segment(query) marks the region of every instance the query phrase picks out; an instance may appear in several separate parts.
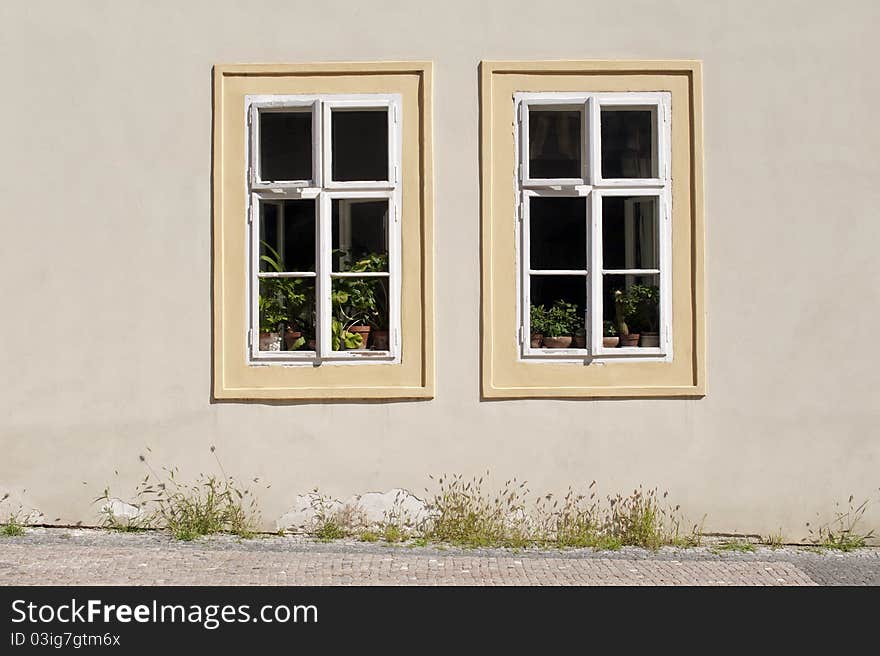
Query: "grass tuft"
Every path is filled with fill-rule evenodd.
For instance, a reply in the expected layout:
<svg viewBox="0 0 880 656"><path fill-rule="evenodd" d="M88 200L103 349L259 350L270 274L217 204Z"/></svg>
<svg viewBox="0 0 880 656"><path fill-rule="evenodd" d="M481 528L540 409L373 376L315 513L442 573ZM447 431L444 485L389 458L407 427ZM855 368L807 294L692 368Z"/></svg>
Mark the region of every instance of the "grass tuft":
<svg viewBox="0 0 880 656"><path fill-rule="evenodd" d="M0 525L0 535L7 537L17 537L25 534L25 526L22 519L18 513L14 513L9 515L6 521Z"/></svg>
<svg viewBox="0 0 880 656"><path fill-rule="evenodd" d="M807 522L807 526L812 543L819 548L836 550L846 552L865 547L874 534L873 530L866 532L861 532L859 526L869 504L870 498L857 505L854 502L854 495L850 495L845 509L839 502L835 503L835 509L833 519L814 528Z"/></svg>
<svg viewBox="0 0 880 656"><path fill-rule="evenodd" d="M731 552L746 553L755 552L755 546L749 542L742 540L734 540L724 542L712 548L713 553Z"/></svg>
<svg viewBox="0 0 880 656"><path fill-rule="evenodd" d="M153 529L167 529L175 540L191 541L203 536L227 532L242 538L254 538L259 519L256 500L249 490L241 486L234 478L227 476L212 445L211 450L217 462L221 474L201 474L192 482L181 482L178 468L162 468L164 475L158 475L143 454L138 457L148 468L148 473L136 488L135 499L136 514L132 517L117 517L113 511L113 500L108 486L96 501L101 503L104 528L124 532L135 532Z"/></svg>
<svg viewBox="0 0 880 656"><path fill-rule="evenodd" d="M570 488L561 499L549 494L538 496L533 503L528 503L529 490L526 483L511 479L495 494L486 493L483 486L489 472L484 476L466 480L461 475L441 476L437 479L438 490L428 502L430 518L422 530L424 539L466 547L504 547L518 549L531 547L578 548L591 548L599 550L615 550L625 546L636 546L653 549L666 545L691 545L700 543L703 528L696 525L688 532L682 532L681 527L683 521L679 506L668 503L666 493L661 494L657 488L646 490L640 487L627 496L618 494L601 500L595 491L596 483L592 482L585 493L578 493Z"/></svg>

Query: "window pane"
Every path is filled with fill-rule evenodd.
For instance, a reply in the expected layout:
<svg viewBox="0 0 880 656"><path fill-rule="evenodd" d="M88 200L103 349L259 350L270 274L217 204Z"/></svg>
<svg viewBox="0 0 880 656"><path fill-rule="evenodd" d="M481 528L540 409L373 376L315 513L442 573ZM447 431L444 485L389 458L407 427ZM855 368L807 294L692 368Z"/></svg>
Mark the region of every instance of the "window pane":
<svg viewBox="0 0 880 656"><path fill-rule="evenodd" d="M606 178L649 178L656 177L657 166L655 161L654 128L654 112L649 109L610 108L601 110L601 154L602 176Z"/></svg>
<svg viewBox="0 0 880 656"><path fill-rule="evenodd" d="M388 145L388 109L370 110L336 110L331 112L332 150L332 179L336 181L385 181L389 179Z"/></svg>
<svg viewBox="0 0 880 656"><path fill-rule="evenodd" d="M605 335L609 335L608 326L613 326L615 335L619 336L619 346L630 346L655 347L659 346L659 275L615 275L603 275L603 319L606 329Z"/></svg>
<svg viewBox="0 0 880 656"><path fill-rule="evenodd" d="M260 334L259 351L305 351L314 350L316 308L315 303L315 278L259 278L259 310Z"/></svg>
<svg viewBox="0 0 880 656"><path fill-rule="evenodd" d="M530 324L532 335L539 331L543 336L543 343L533 337L531 341L532 348L585 347L585 325L587 276L531 275L530 280L530 293L531 297Z"/></svg>
<svg viewBox="0 0 880 656"><path fill-rule="evenodd" d="M531 268L557 270L586 269L586 254L587 250L586 237L586 199L582 197L534 197L530 198L529 217L530 249Z"/></svg>
<svg viewBox="0 0 880 656"><path fill-rule="evenodd" d="M534 178L582 178L581 157L581 112L577 110L546 110L529 109L529 177Z"/></svg>
<svg viewBox="0 0 880 656"><path fill-rule="evenodd" d="M602 202L603 269L659 269L658 214L658 197L638 197L604 196Z"/></svg>
<svg viewBox="0 0 880 656"><path fill-rule="evenodd" d="M332 332L333 336L331 348L335 351L365 349L379 351L389 350L389 279L385 277L371 277L367 278L346 277L332 279L332 309L333 319Z"/></svg>
<svg viewBox="0 0 880 656"><path fill-rule="evenodd" d="M334 199L332 203L332 221L333 271L388 271L388 200Z"/></svg>
<svg viewBox="0 0 880 656"><path fill-rule="evenodd" d="M259 271L264 272L292 271L303 272L315 272L315 200L260 201L260 254Z"/></svg>
<svg viewBox="0 0 880 656"><path fill-rule="evenodd" d="M310 111L288 112L270 112L264 111L259 113L260 127L260 178L265 181L312 180L312 116Z"/></svg>

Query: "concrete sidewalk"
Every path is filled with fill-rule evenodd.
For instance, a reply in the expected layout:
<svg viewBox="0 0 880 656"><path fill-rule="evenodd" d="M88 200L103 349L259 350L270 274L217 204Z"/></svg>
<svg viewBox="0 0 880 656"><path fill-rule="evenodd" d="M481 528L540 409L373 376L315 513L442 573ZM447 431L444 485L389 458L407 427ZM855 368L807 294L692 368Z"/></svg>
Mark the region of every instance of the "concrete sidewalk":
<svg viewBox="0 0 880 656"><path fill-rule="evenodd" d="M298 537L263 537L245 541L223 535L189 543L175 542L163 533L122 534L90 529L32 529L23 536L0 538L0 585L487 585L880 585L880 549L866 549L846 554L834 552L816 553L796 546L773 550L760 546L754 553L714 552L709 548L647 550L627 548L612 553L587 550L553 551L467 550L347 541L319 543Z"/></svg>

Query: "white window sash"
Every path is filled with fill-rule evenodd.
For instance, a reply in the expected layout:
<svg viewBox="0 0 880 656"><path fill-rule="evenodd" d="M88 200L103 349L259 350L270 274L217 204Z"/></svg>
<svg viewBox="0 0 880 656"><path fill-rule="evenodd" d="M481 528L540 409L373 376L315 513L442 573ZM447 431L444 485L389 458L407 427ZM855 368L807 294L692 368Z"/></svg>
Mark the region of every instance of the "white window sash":
<svg viewBox="0 0 880 656"><path fill-rule="evenodd" d="M245 97L245 109L249 131L247 161L249 190L247 194L249 309L247 345L249 364L257 366L273 364L294 365L399 363L402 357L401 332L401 240L400 209L402 192L400 183L401 139L401 100L399 95L371 94L276 96L255 95ZM389 181L335 182L330 181L331 161L329 113L332 107L367 108L388 107ZM387 277L389 281L389 351L332 351L332 331L331 282L334 277ZM316 320L315 333L316 342L315 351L286 351L272 352L259 350L259 281L260 277L310 277L315 279ZM343 199L386 199L388 203L388 273L370 273L332 273L332 200ZM260 202L315 198L315 272L259 273L260 233ZM264 181L259 178L259 111L278 111L309 108L312 114L313 179L304 181Z"/></svg>
<svg viewBox="0 0 880 656"><path fill-rule="evenodd" d="M669 92L595 93L528 93L515 93L515 116L520 128L515 130L516 148L516 182L518 189L516 212L518 232L516 259L518 270L518 321L517 338L521 359L534 362L574 362L587 364L594 361L668 361L672 359L672 292L670 124L670 96ZM529 235L530 225L529 198L542 195L587 196L587 265L586 274L587 296L586 349L532 349L530 345L530 281L535 272L530 270ZM603 348L603 280L607 273L659 276L660 299L659 312L659 347ZM657 197L658 269L602 270L602 200L603 196ZM529 152L528 118L530 107L583 108L582 163L583 179L531 179L528 166ZM601 176L601 134L600 115L603 107L650 109L654 116L653 138L657 177L616 179ZM568 273L579 275L583 272L545 271L537 275Z"/></svg>

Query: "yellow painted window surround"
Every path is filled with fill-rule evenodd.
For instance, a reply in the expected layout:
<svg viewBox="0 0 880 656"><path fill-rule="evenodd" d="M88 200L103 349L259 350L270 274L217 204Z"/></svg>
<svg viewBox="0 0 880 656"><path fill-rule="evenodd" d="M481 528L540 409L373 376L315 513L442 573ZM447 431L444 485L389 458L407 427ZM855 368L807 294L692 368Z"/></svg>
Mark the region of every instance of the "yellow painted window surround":
<svg viewBox="0 0 880 656"><path fill-rule="evenodd" d="M277 399L364 399L432 398L434 389L434 339L433 339L432 67L428 62L336 63L295 65L219 65L214 68L214 124L213 125L213 398L224 400ZM395 301L389 301L400 316L393 316L391 346L382 354L332 353L326 339L322 345L320 336L310 359L306 352L285 360L255 346L253 281L266 273L256 274L251 262L260 252L249 226L260 219L253 208L269 197L273 212L286 198L307 198L320 192L319 174L313 170L314 180L302 182L303 189L294 189L297 183L286 183L286 189L273 190L248 163L250 126L262 104L272 104L274 98L291 99L291 102L319 99L329 120L331 107L355 111L366 102L389 116L390 165L388 183L332 183L328 153L322 192L320 256L324 266L294 269L312 276L310 284L330 286L334 260L324 246L333 243L329 227L330 206L335 200L365 196L389 205L391 217L386 214L385 222L392 222L391 285ZM318 309L329 320L329 305ZM333 273L333 280L352 273ZM318 110L314 125L321 126ZM323 349L323 358L314 355Z"/></svg>
<svg viewBox="0 0 880 656"><path fill-rule="evenodd" d="M515 398L700 397L706 392L703 230L702 98L700 62L692 61L534 61L481 63L482 321L482 394L487 399ZM589 262L599 265L604 260L596 245L586 268L579 258L573 266L522 265L523 253L529 255L529 202L536 197L581 197L576 212L584 205L593 227L587 243L600 243L603 199L625 196L653 195L660 208L662 268L655 273L668 297L661 298L660 347L608 349L601 338L603 316L586 317L587 346L565 352L530 345L528 310L532 280L540 280L538 290L552 270L561 269L572 278L583 275L588 298L602 299L602 275L617 274L606 266L590 271ZM607 180L599 170L599 110L627 103L650 103L655 117L655 138L661 139L660 168L633 176L644 180ZM578 164L576 137L561 157L558 151L548 163L557 173L539 175L556 180L535 180L523 149L518 151L519 140L528 130L530 111L537 115L544 145L547 120L568 121L556 129L562 146L561 136L588 135ZM548 110L561 111L555 118L547 115Z"/></svg>

